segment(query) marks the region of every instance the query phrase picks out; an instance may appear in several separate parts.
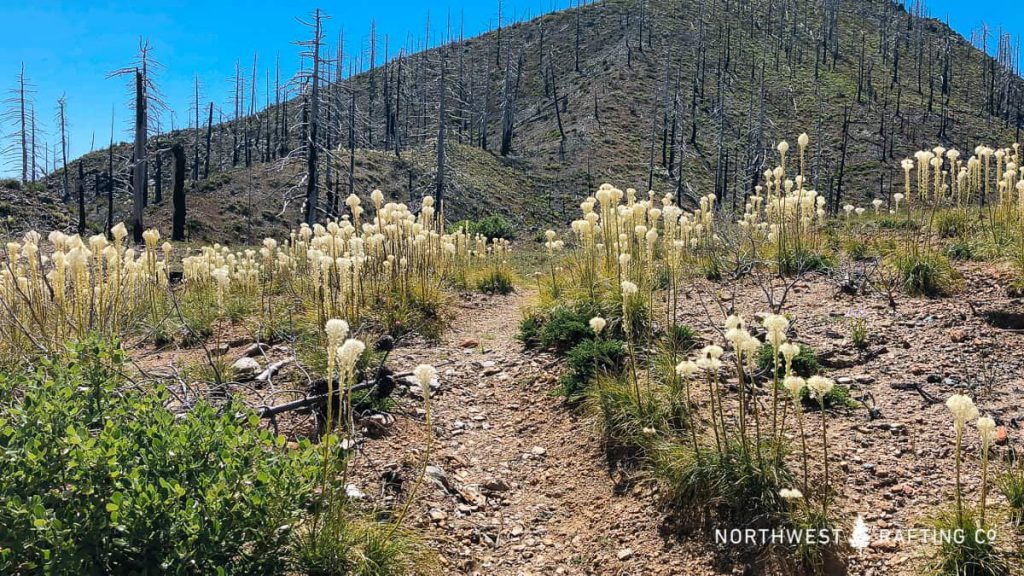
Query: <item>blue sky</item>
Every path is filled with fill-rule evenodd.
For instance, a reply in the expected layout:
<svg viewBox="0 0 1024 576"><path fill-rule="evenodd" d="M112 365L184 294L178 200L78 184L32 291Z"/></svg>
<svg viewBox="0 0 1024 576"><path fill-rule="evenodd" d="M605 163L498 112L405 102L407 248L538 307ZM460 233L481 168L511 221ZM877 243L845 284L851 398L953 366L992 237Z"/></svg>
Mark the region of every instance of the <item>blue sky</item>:
<svg viewBox="0 0 1024 576"><path fill-rule="evenodd" d="M447 0L368 2L357 0L317 2L311 0L230 2L217 0L0 0L0 20L6 23L0 38L0 91L13 87L22 61L35 88L36 111L49 143L57 142L54 118L57 99L65 94L69 118L70 158L89 151L94 135L96 148L104 146L110 136L110 116L113 107L117 116L115 139L128 140L129 99L123 80L106 78L108 72L131 63L141 34L150 40L155 58L163 65L158 81L168 106L176 112L176 126L186 126L194 75L199 74L203 87L203 99L230 108L231 80L236 59L240 59L244 70L251 69L253 51L259 52L259 74L262 82L266 68L280 54L283 80L297 69L299 48L292 43L308 35L295 18L306 16L318 5L331 17L324 32L332 43L343 26L348 54L366 46L371 20L376 19L379 42L388 34L393 46L404 45L408 33L420 40L429 13L433 44L441 38L449 16L455 34L462 16L467 37L492 28L497 23L497 1ZM993 29L1000 26L1016 35L1024 32L1024 11L1016 0L989 2L983 12L977 3L960 0L927 0L931 16L944 19L948 15L951 25L966 36L986 18ZM524 18L568 6L571 0L503 0L503 22ZM15 127L0 122L0 133L7 134ZM0 174L13 174L10 166L2 164ZM170 116L164 118L164 126L169 128ZM258 100L263 101L261 81Z"/></svg>

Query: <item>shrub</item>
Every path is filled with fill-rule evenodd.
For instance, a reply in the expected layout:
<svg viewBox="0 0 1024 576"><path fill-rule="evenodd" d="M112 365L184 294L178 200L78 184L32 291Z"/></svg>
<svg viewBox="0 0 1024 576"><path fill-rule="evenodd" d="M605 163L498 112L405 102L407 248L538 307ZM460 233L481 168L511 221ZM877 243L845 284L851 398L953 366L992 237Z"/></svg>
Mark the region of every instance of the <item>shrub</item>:
<svg viewBox="0 0 1024 576"><path fill-rule="evenodd" d="M553 309L541 328L539 335L539 340L542 347L551 349L560 353L568 352L580 342L593 336L593 332L589 326L589 319L594 316L586 311L584 306L578 305L574 306L560 306Z"/></svg>
<svg viewBox="0 0 1024 576"><path fill-rule="evenodd" d="M494 214L475 221L466 219L458 221L448 226L449 233L452 233L461 230L470 235L480 234L490 239L504 239L511 240L515 238L515 229L504 217Z"/></svg>
<svg viewBox="0 0 1024 576"><path fill-rule="evenodd" d="M804 378L807 378L818 373L820 369L816 353L813 348L804 344L799 344L800 352L792 359L792 369L795 374ZM774 359L772 346L768 344L764 344L761 348L758 355L758 366L761 371L770 374L774 374ZM786 374L786 368L784 359L780 355L779 375L780 381Z"/></svg>
<svg viewBox="0 0 1024 576"><path fill-rule="evenodd" d="M200 401L182 418L164 407L172 399L162 388L148 393L119 389L123 354L117 347L93 339L72 349L64 359L45 360L32 375L0 375L0 469L0 526L0 573L34 573L90 574L101 573L273 573L285 570L292 533L310 499L317 467L315 453L305 442L296 450L285 449L285 439L257 426L260 419L240 405L219 409Z"/></svg>
<svg viewBox="0 0 1024 576"><path fill-rule="evenodd" d="M621 372L627 356L624 344L617 340L604 340L586 339L575 346L567 353L567 370L560 380L560 390L567 400L574 401L579 399L592 378L599 373L617 374Z"/></svg>
<svg viewBox="0 0 1024 576"><path fill-rule="evenodd" d="M540 347L541 343L541 330L543 326L543 319L538 313L530 313L525 315L520 321L519 326L519 330L516 337L528 349L534 349Z"/></svg>

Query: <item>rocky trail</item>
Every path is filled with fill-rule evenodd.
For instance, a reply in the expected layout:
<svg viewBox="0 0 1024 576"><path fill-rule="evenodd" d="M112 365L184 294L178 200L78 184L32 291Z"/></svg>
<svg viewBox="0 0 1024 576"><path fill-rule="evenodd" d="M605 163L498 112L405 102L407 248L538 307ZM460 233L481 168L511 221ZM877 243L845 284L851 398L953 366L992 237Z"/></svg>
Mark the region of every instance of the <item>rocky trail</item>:
<svg viewBox="0 0 1024 576"><path fill-rule="evenodd" d="M692 566L705 560L677 549L668 554L672 541L658 533L663 519L645 483L627 483L621 473L608 468L600 437L591 423L567 407L552 392L556 385L554 356L524 352L514 337L528 294L503 297L475 297L457 304L457 325L435 346L414 344L397 349L390 363L402 370L426 361L439 366L439 386L431 398L434 438L428 470L410 517L437 545L448 573L525 575L538 574L669 574L709 572ZM423 460L424 441L422 404L403 401L397 412L404 412L387 438L368 442L363 448L363 473L398 470L407 487L414 482ZM382 504L393 504L384 481L369 475L364 481L381 483Z"/></svg>

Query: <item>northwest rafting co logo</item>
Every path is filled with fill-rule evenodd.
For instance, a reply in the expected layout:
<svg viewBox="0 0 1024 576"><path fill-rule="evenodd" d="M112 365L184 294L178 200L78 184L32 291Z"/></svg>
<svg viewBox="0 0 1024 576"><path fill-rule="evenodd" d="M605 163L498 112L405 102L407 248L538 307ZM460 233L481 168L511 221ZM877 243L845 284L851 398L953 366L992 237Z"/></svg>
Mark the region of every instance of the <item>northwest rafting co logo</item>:
<svg viewBox="0 0 1024 576"><path fill-rule="evenodd" d="M991 543L997 539L997 531L993 529L983 529L971 530L957 529L947 530L927 528L883 528L872 530L866 523L863 516L859 514L847 536L842 528L792 528L788 527L766 528L720 528L715 530L715 543L723 545L763 546L768 545L812 545L829 546L837 544L848 544L850 548L860 554L874 542L885 545L923 544L927 545L952 543L961 544L968 542Z"/></svg>

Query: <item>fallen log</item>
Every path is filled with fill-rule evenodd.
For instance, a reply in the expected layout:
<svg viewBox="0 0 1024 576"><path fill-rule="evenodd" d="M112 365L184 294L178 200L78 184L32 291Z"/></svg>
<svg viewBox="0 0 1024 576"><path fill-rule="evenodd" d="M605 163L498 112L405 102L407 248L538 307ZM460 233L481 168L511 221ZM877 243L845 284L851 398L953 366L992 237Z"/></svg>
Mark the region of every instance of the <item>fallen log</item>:
<svg viewBox="0 0 1024 576"><path fill-rule="evenodd" d="M262 418L271 418L282 413L295 410L299 410L327 402L328 394L314 394L301 399L274 406L263 406L256 409L256 414ZM365 390L372 388L376 383L375 381L369 381L360 383L351 387L351 391L354 392ZM342 390L335 390L334 395L340 398Z"/></svg>

